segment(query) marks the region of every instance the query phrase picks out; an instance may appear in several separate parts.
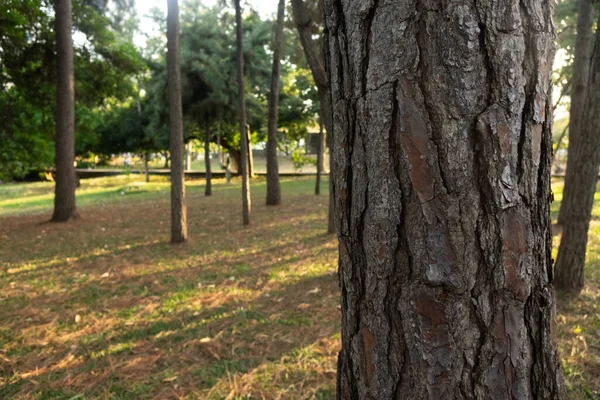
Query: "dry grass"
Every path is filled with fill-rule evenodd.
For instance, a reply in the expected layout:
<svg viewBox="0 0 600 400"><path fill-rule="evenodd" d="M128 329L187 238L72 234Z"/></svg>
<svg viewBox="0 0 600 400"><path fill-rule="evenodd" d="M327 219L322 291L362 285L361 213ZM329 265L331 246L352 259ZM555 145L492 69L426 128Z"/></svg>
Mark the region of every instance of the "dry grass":
<svg viewBox="0 0 600 400"><path fill-rule="evenodd" d="M3 326L0 330L0 398L103 398L261 398L330 398L334 389L339 320L334 237L325 235L327 197L310 195L312 180L284 181L284 205L271 209L263 205L264 181L256 182L251 228L240 228L239 186L217 183L213 197L204 198L201 185L189 186L190 243L182 246L169 245L169 208L167 191L159 191L151 196L116 197L114 202L82 208L83 219L67 224L48 224L48 214L7 217L0 220L0 257L2 261L0 311Z"/></svg>
<svg viewBox="0 0 600 400"><path fill-rule="evenodd" d="M113 178L102 181L83 181L82 196L94 191L94 199L81 209L83 219L66 224L46 224L49 214L31 214L49 208L51 185L13 186L8 200L0 199L0 213L16 214L15 208L25 215L0 217L0 320L0 398L23 399L261 399L325 399L334 398L336 358L339 347L339 317L336 266L336 243L333 237L325 235L327 196L312 196L312 179L287 180L283 183L284 205L272 209L264 206L264 181L254 181L252 226L243 230L240 225L239 185L217 182L212 198L204 198L202 185L193 182L188 188L189 217L191 242L183 246L169 245L169 211L167 183L155 182L148 191L119 194L130 178ZM575 399L600 398L600 222L594 220L588 272L588 287L579 299L559 298L559 337L570 394ZM35 202L16 201L23 192ZM10 207L1 209L4 200Z"/></svg>

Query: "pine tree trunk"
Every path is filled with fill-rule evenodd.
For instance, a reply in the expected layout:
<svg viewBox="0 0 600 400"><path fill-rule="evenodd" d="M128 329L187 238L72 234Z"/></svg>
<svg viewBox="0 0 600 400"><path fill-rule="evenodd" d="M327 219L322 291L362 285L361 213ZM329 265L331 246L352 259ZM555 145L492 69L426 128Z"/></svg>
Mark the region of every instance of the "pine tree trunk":
<svg viewBox="0 0 600 400"><path fill-rule="evenodd" d="M577 211L578 201L565 201L564 198L574 199L574 194L577 190L578 171L575 167L575 162L570 161L578 156L575 150L579 145L578 141L581 134L583 113L586 99L588 81L590 72L591 43L593 34L592 29L595 11L593 0L579 0L576 41L574 51L573 74L571 79L572 88L569 121L569 133L568 156L563 195L558 217L558 224L563 225L570 220Z"/></svg>
<svg viewBox="0 0 600 400"><path fill-rule="evenodd" d="M72 25L72 13L71 0L57 0L55 6L56 19L55 19L57 62L57 95L55 137L55 161L56 165L54 210L52 218L53 222L64 222L77 217L75 190L77 186L77 181L74 163L75 143L75 118L73 46L71 33Z"/></svg>
<svg viewBox="0 0 600 400"><path fill-rule="evenodd" d="M323 127L323 120L321 116L319 119L319 139L317 157L316 172L315 195L320 195L320 191L321 181L322 172L325 172L325 158L326 138Z"/></svg>
<svg viewBox="0 0 600 400"><path fill-rule="evenodd" d="M210 133L208 129L205 130L204 140L205 160L205 167L206 171L205 176L206 177L205 196L212 196L212 181L211 183L212 175L211 167L210 150Z"/></svg>
<svg viewBox="0 0 600 400"><path fill-rule="evenodd" d="M168 0L167 33L167 45L168 51L167 56L168 78L169 113L171 169L171 242L178 243L187 241L187 216L184 177L183 160L184 145L183 140L183 133L180 66L179 59L179 11L178 0Z"/></svg>
<svg viewBox="0 0 600 400"><path fill-rule="evenodd" d="M312 22L303 0L291 0L292 9L295 23L304 52L305 56L318 90L320 105L320 114L326 129L328 135L333 139L333 113L328 73L325 68L324 55L317 50L317 46L313 40L313 33L311 27ZM334 165L330 165L329 183L330 191L330 202L328 210L328 233L335 233L333 194L333 189L335 185L333 171Z"/></svg>
<svg viewBox="0 0 600 400"><path fill-rule="evenodd" d="M274 29L273 49L274 49L270 88L268 118L267 162L267 190L266 205L279 205L281 202L281 193L279 177L279 170L277 152L278 110L279 98L280 63L283 35L283 26L285 14L285 0L279 0L277 18Z"/></svg>
<svg viewBox="0 0 600 400"><path fill-rule="evenodd" d="M586 83L587 89L587 94L580 117L578 132L574 139L569 144L569 154L563 199L564 206L561 212L564 217L562 224L562 235L556 265L556 286L561 289L572 291L580 291L584 285L584 271L588 234L600 164L600 97L600 30L597 29L589 74L589 79ZM567 181L570 185L567 192Z"/></svg>
<svg viewBox="0 0 600 400"><path fill-rule="evenodd" d="M325 9L334 118L335 208L340 252L339 265L342 300L342 346L338 366L338 399L565 399L558 350L553 340L555 301L552 279L550 202L551 124L551 81L554 39L551 1L525 0L520 3L467 1L457 2L344 2L325 0Z"/></svg>
<svg viewBox="0 0 600 400"><path fill-rule="evenodd" d="M240 171L242 182L242 225L249 225L250 221L251 201L250 194L249 169L249 147L248 134L246 128L246 110L245 99L244 76L243 39L242 21L241 14L240 0L235 0L236 22L236 38L238 69L237 73L239 94L239 111L240 143L241 150L240 161L238 165Z"/></svg>

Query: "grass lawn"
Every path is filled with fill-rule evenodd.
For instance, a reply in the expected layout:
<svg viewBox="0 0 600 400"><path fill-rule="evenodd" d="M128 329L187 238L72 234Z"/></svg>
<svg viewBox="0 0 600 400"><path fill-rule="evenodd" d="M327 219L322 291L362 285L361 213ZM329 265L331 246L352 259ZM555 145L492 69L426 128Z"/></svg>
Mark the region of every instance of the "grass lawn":
<svg viewBox="0 0 600 400"><path fill-rule="evenodd" d="M336 269L337 247L334 237L325 235L328 197L313 195L314 178L285 179L282 183L284 205L272 209L264 206L265 184L259 177L252 182L253 203L252 226L242 229L239 180L229 185L216 180L211 198L204 197L202 181L188 183L188 217L191 242L177 247L168 244L170 219L168 182L155 177L149 185L136 183L141 178L121 176L83 181L77 198L82 219L66 224L49 224L53 186L49 183L0 185L0 399L223 399L327 399L334 398L340 315ZM558 334L570 396L575 399L591 399L600 397L600 219L592 222L586 289L578 299L559 298ZM562 190L560 182L555 182L557 212ZM600 216L600 196L594 214Z"/></svg>

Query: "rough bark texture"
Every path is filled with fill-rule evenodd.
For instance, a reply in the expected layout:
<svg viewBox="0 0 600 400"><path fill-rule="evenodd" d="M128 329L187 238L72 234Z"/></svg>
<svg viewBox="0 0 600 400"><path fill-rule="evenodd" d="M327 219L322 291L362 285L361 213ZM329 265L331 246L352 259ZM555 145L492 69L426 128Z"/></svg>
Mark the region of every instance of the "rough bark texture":
<svg viewBox="0 0 600 400"><path fill-rule="evenodd" d="M205 161L205 171L206 169L205 176L206 180L205 191L205 196L212 196L212 181L211 183L212 177L211 165L210 152L210 133L207 129L205 132L204 139Z"/></svg>
<svg viewBox="0 0 600 400"><path fill-rule="evenodd" d="M575 137L571 139L570 134L569 153L563 199L564 206L561 212L563 216L561 241L556 264L556 287L572 291L580 291L584 285L584 270L589 226L592 212L600 162L600 95L600 30L597 29L589 74L589 79L584 85L588 87L586 97L580 117L578 131Z"/></svg>
<svg viewBox="0 0 600 400"><path fill-rule="evenodd" d="M63 222L77 217L75 192L77 185L76 173L74 165L75 145L75 117L73 47L71 34L72 22L71 0L57 0L55 6L56 17L55 21L56 41L57 73L57 95L55 137L55 163L56 163L54 208L52 221Z"/></svg>
<svg viewBox="0 0 600 400"><path fill-rule="evenodd" d="M325 172L325 158L326 138L325 133L323 127L323 120L321 117L319 120L319 140L317 156L317 161L316 170L317 168L315 187L315 195L320 195L321 177L323 172Z"/></svg>
<svg viewBox="0 0 600 400"><path fill-rule="evenodd" d="M338 399L564 399L559 356L553 339L555 300L552 278L550 205L551 120L551 75L553 54L552 6L549 0L498 1L398 0L358 1L325 0L334 124L335 213L340 244L339 265L342 300L342 349L339 356Z"/></svg>
<svg viewBox="0 0 600 400"><path fill-rule="evenodd" d="M333 122L331 96L328 72L325 68L324 55L319 51L312 37L311 26L312 22L303 0L291 0L294 21L298 32L305 56L318 90L321 111L320 115L324 122L326 130L331 139L334 133L333 126ZM334 183L333 165L330 165L329 183L330 191L330 201L328 217L328 233L335 233L333 194Z"/></svg>
<svg viewBox="0 0 600 400"><path fill-rule="evenodd" d="M569 122L569 140L568 151L569 157L567 165L563 199L558 216L558 223L562 225L569 221L577 211L579 201L573 196L577 188L577 179L578 171L575 166L575 160L572 164L570 161L578 157L576 150L579 146L578 141L582 127L582 121L587 92L586 87L589 78L592 35L592 28L594 20L594 0L579 0L576 41L574 50L573 73L571 80L572 89ZM556 279L563 279L558 275Z"/></svg>
<svg viewBox="0 0 600 400"><path fill-rule="evenodd" d="M243 34L241 16L240 0L235 0L236 22L236 39L238 68L237 75L239 94L239 113L240 143L241 150L240 161L238 165L240 171L242 182L242 224L247 226L250 222L251 200L250 196L249 167L249 159L248 155L249 151L248 142L248 135L246 129L246 112L245 99L244 76L243 39Z"/></svg>
<svg viewBox="0 0 600 400"><path fill-rule="evenodd" d="M179 55L179 13L178 0L168 0L167 33L167 56L169 112L171 171L171 242L176 243L185 242L187 238L187 216L185 192L184 177L183 155L184 151L182 113L181 86Z"/></svg>
<svg viewBox="0 0 600 400"><path fill-rule="evenodd" d="M267 190L266 205L279 205L281 202L281 192L279 178L279 172L277 152L278 107L279 101L280 64L283 33L283 26L285 14L285 0L279 0L277 18L274 29L273 50L273 60L270 87L268 118L267 162Z"/></svg>

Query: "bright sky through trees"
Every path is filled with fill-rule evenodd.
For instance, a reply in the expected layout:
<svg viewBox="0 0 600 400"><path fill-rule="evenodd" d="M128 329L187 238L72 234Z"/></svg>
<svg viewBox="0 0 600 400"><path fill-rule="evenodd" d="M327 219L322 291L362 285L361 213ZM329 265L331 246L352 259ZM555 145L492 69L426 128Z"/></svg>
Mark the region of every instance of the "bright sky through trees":
<svg viewBox="0 0 600 400"><path fill-rule="evenodd" d="M140 20L140 29L147 35L151 35L154 30L158 29L152 19L148 17L152 8L160 8L166 16L166 0L136 0L136 6ZM277 13L277 0L250 0L243 3L250 4L263 15L269 15ZM136 45L140 46L144 44L145 40L144 36L139 36L134 39ZM213 5L219 0L204 0L201 2L207 6Z"/></svg>

